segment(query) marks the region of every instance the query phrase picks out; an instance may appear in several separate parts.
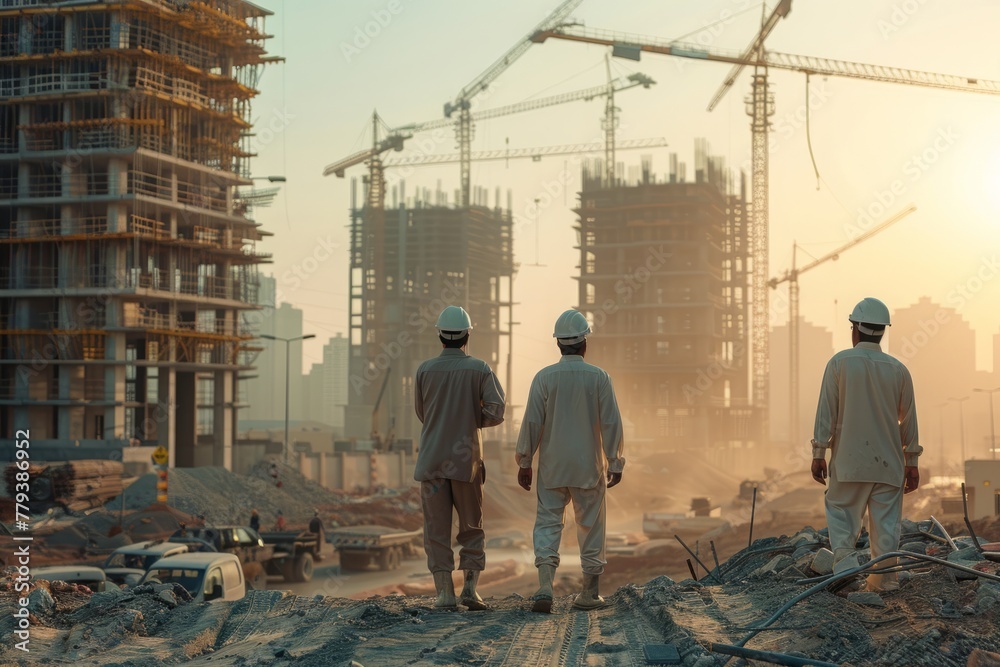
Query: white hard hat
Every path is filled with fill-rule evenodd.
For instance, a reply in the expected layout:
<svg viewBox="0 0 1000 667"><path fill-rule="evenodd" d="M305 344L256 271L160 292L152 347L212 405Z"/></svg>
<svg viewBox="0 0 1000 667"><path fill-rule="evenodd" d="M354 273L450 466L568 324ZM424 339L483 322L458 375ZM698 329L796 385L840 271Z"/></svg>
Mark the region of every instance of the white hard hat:
<svg viewBox="0 0 1000 667"><path fill-rule="evenodd" d="M592 332L591 328L584 315L577 310L571 309L562 313L557 320L555 324L553 336L557 339L560 344L567 345L575 345L585 340L587 335Z"/></svg>
<svg viewBox="0 0 1000 667"><path fill-rule="evenodd" d="M473 329L471 320L468 314L462 307L456 306L448 306L442 310L437 321L436 327L440 336L448 340L457 340L462 338Z"/></svg>
<svg viewBox="0 0 1000 667"><path fill-rule="evenodd" d="M858 325L858 330L862 333L869 335L881 334L885 326L891 326L889 310L883 302L873 297L866 297L857 304L849 317L849 321Z"/></svg>

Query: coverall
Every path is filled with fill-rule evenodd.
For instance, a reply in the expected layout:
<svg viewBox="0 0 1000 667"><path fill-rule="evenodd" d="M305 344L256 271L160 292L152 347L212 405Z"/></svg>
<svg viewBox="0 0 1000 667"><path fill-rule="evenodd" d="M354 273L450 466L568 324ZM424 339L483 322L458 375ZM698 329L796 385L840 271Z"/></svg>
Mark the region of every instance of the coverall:
<svg viewBox="0 0 1000 667"><path fill-rule="evenodd" d="M831 449L828 486L825 502L829 533L835 564L854 553L866 508L869 514L869 529L872 558L896 550L899 544L904 486L904 466L916 466L923 449L919 444L914 393L910 373L900 361L882 351L876 342L859 342L854 348L842 351L832 357L825 369L814 427L813 458L825 458L826 447ZM870 576L869 584L877 589L885 582L895 580L895 574Z"/></svg>
<svg viewBox="0 0 1000 667"><path fill-rule="evenodd" d="M522 468L530 468L537 451L539 456L536 486L537 510L533 536L536 567L545 564L557 567L566 505L572 500L577 524L583 574L602 575L606 563L605 554L607 472L621 473L625 464L623 453L623 426L610 377L604 370L586 362L580 355L564 355L558 362L539 371L532 382L516 449L517 463Z"/></svg>
<svg viewBox="0 0 1000 667"><path fill-rule="evenodd" d="M424 519L424 543L429 571L454 571L454 556L451 545L452 507L457 511L459 523L460 570L483 570L485 566L483 518L483 484L486 476L479 429L502 424L505 407L504 391L489 365L459 349L445 348L439 356L423 362L418 368L415 379L415 412L422 425L420 444L413 478L421 483L421 495Z"/></svg>

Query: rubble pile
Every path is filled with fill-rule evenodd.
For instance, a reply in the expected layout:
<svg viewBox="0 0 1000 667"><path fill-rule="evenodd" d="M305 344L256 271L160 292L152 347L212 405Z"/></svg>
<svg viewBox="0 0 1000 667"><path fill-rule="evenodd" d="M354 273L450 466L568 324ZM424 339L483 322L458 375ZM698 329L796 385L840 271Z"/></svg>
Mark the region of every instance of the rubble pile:
<svg viewBox="0 0 1000 667"><path fill-rule="evenodd" d="M238 475L220 467L179 468L170 470L168 481L168 505L193 516L204 516L206 524L245 524L249 519L251 509L257 509L262 519L262 526L270 527L280 510L290 525L306 524L316 506L340 502L344 495L326 489L306 478L291 467L279 463L277 479L270 475L271 463L261 462L247 475ZM134 510L145 508L156 501L156 475L148 474L139 478L125 490L125 507ZM109 509L116 509L121 502L116 499L107 504Z"/></svg>
<svg viewBox="0 0 1000 667"><path fill-rule="evenodd" d="M988 559L971 536L948 537L930 521L904 522L901 551L939 559L948 565L921 561L900 563L900 589L880 592L856 590L858 571L836 581L828 580L832 562L826 531L803 527L792 535L759 539L695 579L657 576L644 585L630 584L604 593L610 605L590 613L573 611L566 586L557 586L556 614L543 615L528 613L528 601L519 595L497 594L486 599L495 611L485 614L434 609L431 595L391 595L358 601L319 597L303 598L276 591L251 591L243 601L190 604L170 586L145 586L126 591L95 594L53 587L50 596L33 591L33 637L38 638L29 663L7 643L0 643L0 664L30 664L58 660L140 665L188 661L228 665L258 664L351 665L538 664L645 665L644 649L650 645L672 645L686 667L718 667L726 662L718 643L847 666L909 667L915 665L989 665L1000 659L1000 565ZM0 579L0 631L8 637L15 596ZM860 563L869 561L866 540L859 541Z"/></svg>

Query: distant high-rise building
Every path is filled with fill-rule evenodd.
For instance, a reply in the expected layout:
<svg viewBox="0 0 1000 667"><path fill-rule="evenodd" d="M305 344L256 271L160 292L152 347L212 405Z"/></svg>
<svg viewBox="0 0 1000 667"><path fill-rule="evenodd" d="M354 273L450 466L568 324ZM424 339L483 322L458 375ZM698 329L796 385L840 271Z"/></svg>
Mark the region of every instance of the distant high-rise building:
<svg viewBox="0 0 1000 667"><path fill-rule="evenodd" d="M263 235L249 215L253 202L239 186L250 186L251 103L266 56L264 20L271 12L244 0L141 0L136 2L4 0L0 3L0 290L0 458L17 431L30 431L32 461L112 457L125 443L166 447L172 466L230 465L237 418L237 374L244 370L245 335L240 326L240 312L252 307L257 287L257 266L264 258L254 247Z"/></svg>
<svg viewBox="0 0 1000 667"><path fill-rule="evenodd" d="M303 341L296 341L289 343L262 338L254 343L260 350L252 362L256 370L245 382L245 399L249 409L243 418L257 420L285 420L286 347L289 360L289 419L295 421L305 419L306 409L302 399L303 391ZM287 303L282 303L275 308L262 304L262 309L251 315L256 338L266 335L289 339L303 336L303 312ZM273 285L274 279L269 278L265 283Z"/></svg>
<svg viewBox="0 0 1000 667"><path fill-rule="evenodd" d="M579 209L579 307L593 323L595 333L587 358L611 373L622 412L632 431L633 440L655 449L706 449L759 439L749 396L748 220L744 195L730 193L728 177L721 159L707 155L707 144L697 142L695 182L684 182L683 167L672 158L672 172L666 181L656 182L647 161L632 179L608 183L601 170L585 169Z"/></svg>
<svg viewBox="0 0 1000 667"><path fill-rule="evenodd" d="M489 209L484 189L476 189L471 207L447 207L444 193L418 192L416 198L383 209L384 183L367 183L364 206L358 206L356 194L352 188L350 288L350 364L346 431L348 436L367 437L373 429L373 413L378 403L376 430L383 437L391 430L397 438L418 439L421 425L414 414L413 380L418 365L426 359L440 354L441 348L434 327L439 312L447 305L462 306L469 312L474 328L470 352L497 369L503 337L509 342L512 301L512 214L497 203Z"/></svg>
<svg viewBox="0 0 1000 667"><path fill-rule="evenodd" d="M930 407L956 397L967 395L974 383L976 363L975 332L964 318L954 309L935 303L928 297L921 297L916 304L897 309L892 312L892 326L887 329L887 344L882 348L905 363L913 378L919 409L923 405Z"/></svg>
<svg viewBox="0 0 1000 667"><path fill-rule="evenodd" d="M799 422L794 431L790 432L789 414L790 410L789 389L790 385L789 330L788 324L774 327L771 334L770 384L771 410L770 428L773 439L790 443L791 447L807 452L812 435L815 416L823 374L827 363L835 351L850 347L849 331L844 327L843 338L835 344L833 333L826 329L810 323L800 316L799 321Z"/></svg>
<svg viewBox="0 0 1000 667"><path fill-rule="evenodd" d="M336 337L330 339L323 349L323 409L321 413L325 416L324 422L332 426L343 428L345 424L345 412L349 397L349 360L350 356L349 341L342 333L337 333Z"/></svg>

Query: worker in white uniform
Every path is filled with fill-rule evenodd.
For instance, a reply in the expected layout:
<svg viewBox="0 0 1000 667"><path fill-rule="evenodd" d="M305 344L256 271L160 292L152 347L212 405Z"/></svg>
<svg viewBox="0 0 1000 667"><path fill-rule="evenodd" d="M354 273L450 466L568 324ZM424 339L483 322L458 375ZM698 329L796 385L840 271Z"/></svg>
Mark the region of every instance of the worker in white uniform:
<svg viewBox="0 0 1000 667"><path fill-rule="evenodd" d="M824 497L835 573L859 566L856 547L866 509L868 513L871 554L872 558L897 550L900 537L903 495L919 487L918 457L924 451L919 444L914 392L910 373L900 361L882 351L879 344L887 326L891 324L888 308L878 299L868 297L859 302L850 315L853 348L836 353L826 366L814 425L812 475L818 483L830 485ZM899 587L895 574L869 574L866 586L871 590L893 590ZM828 469L825 455L828 448L832 452ZM890 567L893 563L884 560L880 566Z"/></svg>
<svg viewBox="0 0 1000 667"><path fill-rule="evenodd" d="M533 459L538 452L537 510L533 536L534 551L540 586L533 598L532 611L550 613L553 600L553 580L560 561L559 550L567 504L572 501L580 546L583 577L582 592L575 598L574 607L591 610L605 604L599 593L599 580L605 565L606 502L605 491L621 482L624 463L622 422L610 377L605 371L584 361L590 327L583 313L567 309L556 321L554 335L562 356L559 362L539 371L532 381L516 449L516 460L519 467L518 482L526 491L531 489Z"/></svg>
<svg viewBox="0 0 1000 667"><path fill-rule="evenodd" d="M414 389L416 414L422 425L414 478L421 483L421 495L424 520L424 543L428 567L433 576L438 596L434 606L452 608L457 606L452 575L455 565L451 539L453 507L458 516L457 540L460 545L460 569L464 570L464 584L459 602L471 610L488 609L476 589L480 574L485 565L483 518L483 485L486 479L479 429L503 423L506 396L497 378L487 363L467 354L466 350L472 326L468 313L459 306L448 306L441 312L436 326L443 349L439 356L425 361L417 368Z"/></svg>

